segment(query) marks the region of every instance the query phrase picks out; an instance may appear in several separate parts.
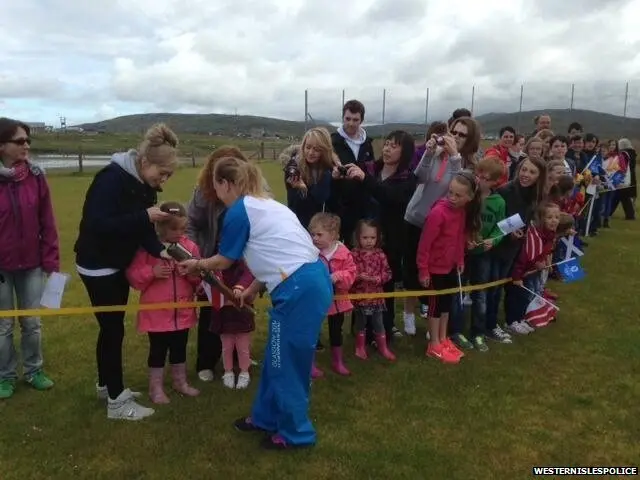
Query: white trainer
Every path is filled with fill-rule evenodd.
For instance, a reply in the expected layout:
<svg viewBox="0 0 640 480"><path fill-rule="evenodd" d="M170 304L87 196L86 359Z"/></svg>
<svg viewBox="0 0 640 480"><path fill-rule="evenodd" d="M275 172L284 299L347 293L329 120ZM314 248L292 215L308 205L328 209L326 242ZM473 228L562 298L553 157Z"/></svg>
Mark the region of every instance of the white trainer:
<svg viewBox="0 0 640 480"><path fill-rule="evenodd" d="M100 386L96 383L96 393L98 400L105 401L109 398L108 395L108 390L106 386ZM135 391L131 391L132 396L135 398L139 398L143 395L141 394L143 393Z"/></svg>
<svg viewBox="0 0 640 480"><path fill-rule="evenodd" d="M522 325L520 321L516 321L506 327L511 332L522 335L527 335L530 333L528 329L524 326Z"/></svg>
<svg viewBox="0 0 640 480"><path fill-rule="evenodd" d="M250 382L250 374L247 372L241 372L238 376L236 387L236 389L245 389L249 386Z"/></svg>
<svg viewBox="0 0 640 480"><path fill-rule="evenodd" d="M236 385L235 384L235 376L233 372L227 372L222 376L222 380L224 387L231 389L234 389Z"/></svg>
<svg viewBox="0 0 640 480"><path fill-rule="evenodd" d="M107 412L107 417L110 419L117 419L137 421L141 420L154 414L155 410L151 408L144 407L135 402L135 398L130 389L126 389L114 400L108 397Z"/></svg>
<svg viewBox="0 0 640 480"><path fill-rule="evenodd" d="M212 382L214 379L214 373L212 370L206 369L208 370L202 370L198 372L198 377L201 381L206 382Z"/></svg>
<svg viewBox="0 0 640 480"><path fill-rule="evenodd" d="M415 314L411 313L406 313L406 311L403 315L404 331L406 335L412 336L416 335Z"/></svg>

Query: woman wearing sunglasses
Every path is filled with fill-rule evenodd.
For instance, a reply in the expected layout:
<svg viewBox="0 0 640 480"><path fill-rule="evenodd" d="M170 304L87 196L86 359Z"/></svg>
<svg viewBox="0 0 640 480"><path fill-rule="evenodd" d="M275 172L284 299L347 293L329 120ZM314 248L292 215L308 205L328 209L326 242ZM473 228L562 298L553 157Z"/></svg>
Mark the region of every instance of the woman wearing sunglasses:
<svg viewBox="0 0 640 480"><path fill-rule="evenodd" d="M463 168L473 169L475 162L475 155L480 145L480 130L476 121L469 117L461 117L452 122L448 134L442 136L434 135L426 141L426 149L414 172L418 181L418 185L407 207L404 218L405 222L405 245L403 281L405 290L422 290L418 277L416 254L421 234L427 215L436 201L444 197L448 191L448 186L455 174ZM406 335L415 335L415 298L407 298L405 302L404 315L404 326ZM426 297L420 298L422 316L426 318Z"/></svg>
<svg viewBox="0 0 640 480"><path fill-rule="evenodd" d="M59 270L59 244L49 189L42 170L29 162L30 130L26 124L12 119L0 117L0 310L25 309L39 308L44 284L44 274L49 274ZM21 353L25 381L37 390L47 390L54 384L43 371L43 359L41 341L41 325L39 317L20 317L21 339ZM0 399L7 399L13 395L18 377L17 372L18 361L13 339L15 318L0 318Z"/></svg>

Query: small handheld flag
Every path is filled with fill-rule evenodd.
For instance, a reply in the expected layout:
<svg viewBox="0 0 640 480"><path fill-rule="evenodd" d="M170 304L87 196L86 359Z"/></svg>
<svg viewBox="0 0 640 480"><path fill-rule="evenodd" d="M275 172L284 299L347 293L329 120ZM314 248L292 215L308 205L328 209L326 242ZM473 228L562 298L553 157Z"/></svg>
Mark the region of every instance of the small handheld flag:
<svg viewBox="0 0 640 480"><path fill-rule="evenodd" d="M561 263L558 267L559 272L565 283L572 283L584 279L586 275L579 262L578 258L573 258L568 261Z"/></svg>

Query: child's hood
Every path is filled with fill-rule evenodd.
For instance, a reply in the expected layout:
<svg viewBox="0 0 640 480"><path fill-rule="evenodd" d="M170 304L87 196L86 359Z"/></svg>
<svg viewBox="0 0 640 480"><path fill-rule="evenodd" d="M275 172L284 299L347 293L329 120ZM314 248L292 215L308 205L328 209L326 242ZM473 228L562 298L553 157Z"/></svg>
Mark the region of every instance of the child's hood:
<svg viewBox="0 0 640 480"><path fill-rule="evenodd" d="M338 245L332 257L332 260L343 261L347 260L351 254L350 250L341 242L338 242Z"/></svg>

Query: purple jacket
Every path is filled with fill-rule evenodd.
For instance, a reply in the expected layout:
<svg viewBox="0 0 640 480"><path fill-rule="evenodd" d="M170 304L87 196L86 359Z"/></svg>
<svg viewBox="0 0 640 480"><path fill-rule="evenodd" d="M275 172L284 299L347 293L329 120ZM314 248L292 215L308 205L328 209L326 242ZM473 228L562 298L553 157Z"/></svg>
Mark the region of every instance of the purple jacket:
<svg viewBox="0 0 640 480"><path fill-rule="evenodd" d="M41 169L30 163L28 175L23 180L15 181L10 177L0 174L0 270L9 271L27 270L40 267L47 273L58 271L60 266L58 237L48 185Z"/></svg>

